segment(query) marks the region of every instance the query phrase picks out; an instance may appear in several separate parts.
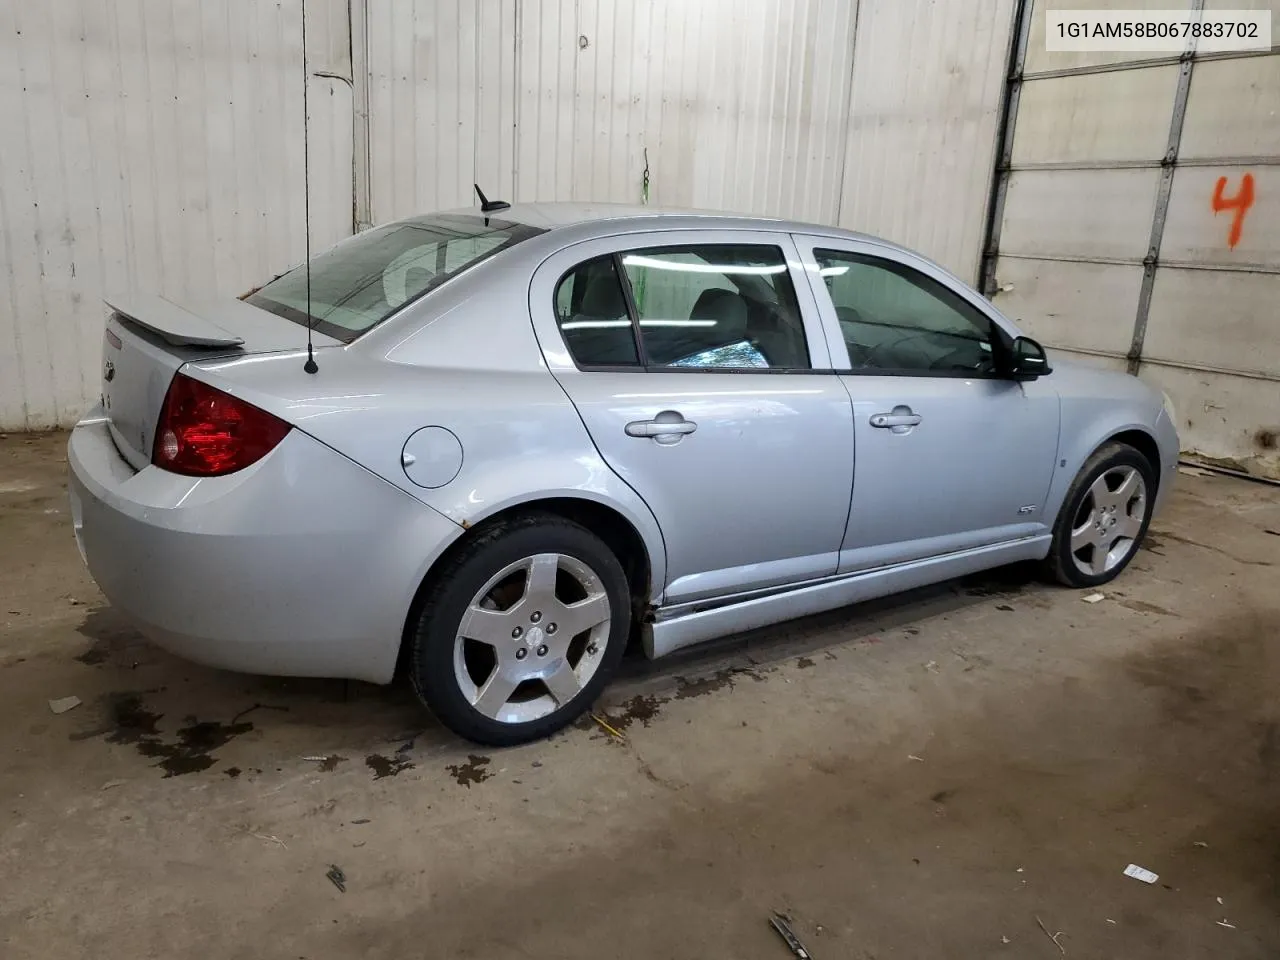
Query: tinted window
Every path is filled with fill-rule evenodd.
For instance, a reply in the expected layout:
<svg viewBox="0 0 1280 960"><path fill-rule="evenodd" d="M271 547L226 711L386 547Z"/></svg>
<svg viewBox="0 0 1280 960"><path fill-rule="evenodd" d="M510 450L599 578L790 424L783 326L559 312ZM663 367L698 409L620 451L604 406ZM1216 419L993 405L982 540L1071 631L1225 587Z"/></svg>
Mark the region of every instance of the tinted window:
<svg viewBox="0 0 1280 960"><path fill-rule="evenodd" d="M562 278L556 292L556 314L563 338L576 364L583 367L629 365L639 364L632 322L628 313L625 296L612 256L605 256L581 264Z"/></svg>
<svg viewBox="0 0 1280 960"><path fill-rule="evenodd" d="M395 310L492 255L543 231L531 227L468 215L437 215L395 223L360 233L311 259L310 316L307 311L306 270L300 266L271 281L246 299L250 304L304 325L312 323L315 329L348 343L387 318Z"/></svg>
<svg viewBox="0 0 1280 960"><path fill-rule="evenodd" d="M809 369L810 362L800 313L784 256L778 247L737 245L702 245L629 251L620 257L633 298L647 366Z"/></svg>
<svg viewBox="0 0 1280 960"><path fill-rule="evenodd" d="M991 320L974 306L932 278L901 264L871 256L815 249L815 257L837 315L853 368L927 374L994 371Z"/></svg>

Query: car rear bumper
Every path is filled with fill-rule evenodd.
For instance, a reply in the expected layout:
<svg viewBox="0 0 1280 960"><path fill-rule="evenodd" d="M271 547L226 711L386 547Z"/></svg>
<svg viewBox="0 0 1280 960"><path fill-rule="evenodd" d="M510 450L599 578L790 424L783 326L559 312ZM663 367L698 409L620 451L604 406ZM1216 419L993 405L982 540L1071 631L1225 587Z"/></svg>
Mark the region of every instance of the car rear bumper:
<svg viewBox="0 0 1280 960"><path fill-rule="evenodd" d="M68 449L71 508L77 541L87 566L109 601L156 643L185 658L216 667L252 673L336 677L386 682L392 678L408 607L431 562L462 532L458 525L295 428L265 459L230 476L196 479L149 467L137 472L120 456L99 410L73 429Z"/></svg>

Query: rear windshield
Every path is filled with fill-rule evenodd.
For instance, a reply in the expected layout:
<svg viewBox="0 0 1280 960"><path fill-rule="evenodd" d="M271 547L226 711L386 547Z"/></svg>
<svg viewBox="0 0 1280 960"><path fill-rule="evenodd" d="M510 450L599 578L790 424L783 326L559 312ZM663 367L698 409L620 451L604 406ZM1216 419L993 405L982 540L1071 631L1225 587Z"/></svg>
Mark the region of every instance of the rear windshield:
<svg viewBox="0 0 1280 960"><path fill-rule="evenodd" d="M309 314L305 269L301 266L283 274L245 298L248 303L348 343L380 323L399 308L494 254L544 231L537 228L478 216L436 215L395 223L357 234L311 260Z"/></svg>

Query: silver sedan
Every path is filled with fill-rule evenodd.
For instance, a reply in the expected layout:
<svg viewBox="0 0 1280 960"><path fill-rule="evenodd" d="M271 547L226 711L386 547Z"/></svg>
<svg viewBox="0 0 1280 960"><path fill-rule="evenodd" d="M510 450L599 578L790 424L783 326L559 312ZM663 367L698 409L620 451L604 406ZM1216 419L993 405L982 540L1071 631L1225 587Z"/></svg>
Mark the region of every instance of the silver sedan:
<svg viewBox="0 0 1280 960"><path fill-rule="evenodd" d="M1166 400L1135 378L1051 357L971 288L924 257L868 236L801 223L625 208L487 203L486 208L412 218L355 235L242 298L180 305L153 295L113 300L105 334L101 405L74 428L69 446L73 522L84 558L108 599L160 645L203 664L243 671L390 681L402 662L423 702L452 730L479 743L510 744L546 735L574 719L596 698L633 638L653 658L701 641L1016 561L1037 560L1063 584L1091 588L1115 578L1132 558L1174 476L1179 444Z"/></svg>

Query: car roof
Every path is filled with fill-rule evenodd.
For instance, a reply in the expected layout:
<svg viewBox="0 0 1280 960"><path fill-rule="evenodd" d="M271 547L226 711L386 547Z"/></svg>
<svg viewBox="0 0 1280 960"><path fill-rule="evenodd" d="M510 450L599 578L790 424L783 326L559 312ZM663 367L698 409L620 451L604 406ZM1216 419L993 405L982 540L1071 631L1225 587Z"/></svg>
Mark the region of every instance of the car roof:
<svg viewBox="0 0 1280 960"><path fill-rule="evenodd" d="M722 211L601 202L540 202L536 203L518 203L492 214L493 219L525 225L549 231L598 223L608 232L618 229L619 221L633 221L635 226L651 229L664 219L686 221L672 226L687 227L690 221L697 221L697 226L709 229L761 229L839 237L872 242L914 253L880 238L834 226ZM449 215L482 216L478 207L466 207L443 212Z"/></svg>

